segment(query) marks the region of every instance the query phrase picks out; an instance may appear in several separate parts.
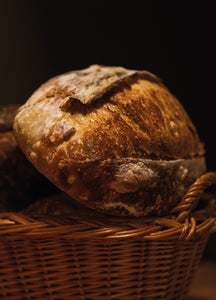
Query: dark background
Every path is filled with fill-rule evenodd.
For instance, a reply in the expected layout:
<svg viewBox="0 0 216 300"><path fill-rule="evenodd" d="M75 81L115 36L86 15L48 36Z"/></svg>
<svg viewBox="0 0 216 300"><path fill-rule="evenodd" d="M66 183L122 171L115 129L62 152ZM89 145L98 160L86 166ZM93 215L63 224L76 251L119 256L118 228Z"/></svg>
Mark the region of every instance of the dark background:
<svg viewBox="0 0 216 300"><path fill-rule="evenodd" d="M0 104L24 103L38 86L51 77L72 70L84 68L91 64L118 65L134 69L146 69L161 77L173 94L181 101L196 127L201 139L205 143L208 169L216 171L215 147L215 110L216 106L215 91L215 26L216 14L210 1L131 1L125 2L117 1L83 2L68 1L0 0L0 64L1 70L0 74L1 90Z"/></svg>

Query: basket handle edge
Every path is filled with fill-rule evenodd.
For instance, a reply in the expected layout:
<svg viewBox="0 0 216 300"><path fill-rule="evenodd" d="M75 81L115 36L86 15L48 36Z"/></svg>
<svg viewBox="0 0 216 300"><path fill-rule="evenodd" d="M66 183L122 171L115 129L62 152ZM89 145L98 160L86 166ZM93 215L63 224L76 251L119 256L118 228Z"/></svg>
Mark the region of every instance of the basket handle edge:
<svg viewBox="0 0 216 300"><path fill-rule="evenodd" d="M216 172L209 172L204 174L200 177L191 185L186 193L183 197L180 203L171 210L171 213L178 213L177 219L175 220L181 223L188 217L190 213L197 205L201 197L206 189L207 188L214 185L216 186ZM215 222L215 230L216 228L216 220Z"/></svg>

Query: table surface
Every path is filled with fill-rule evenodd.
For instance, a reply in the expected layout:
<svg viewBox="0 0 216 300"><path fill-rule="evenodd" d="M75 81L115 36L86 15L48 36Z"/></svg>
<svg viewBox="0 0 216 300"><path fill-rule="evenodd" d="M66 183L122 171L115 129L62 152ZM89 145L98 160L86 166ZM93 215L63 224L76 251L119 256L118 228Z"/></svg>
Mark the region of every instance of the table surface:
<svg viewBox="0 0 216 300"><path fill-rule="evenodd" d="M200 266L195 276L190 290L188 299L186 300L216 300L216 261L204 261L202 262L201 262Z"/></svg>

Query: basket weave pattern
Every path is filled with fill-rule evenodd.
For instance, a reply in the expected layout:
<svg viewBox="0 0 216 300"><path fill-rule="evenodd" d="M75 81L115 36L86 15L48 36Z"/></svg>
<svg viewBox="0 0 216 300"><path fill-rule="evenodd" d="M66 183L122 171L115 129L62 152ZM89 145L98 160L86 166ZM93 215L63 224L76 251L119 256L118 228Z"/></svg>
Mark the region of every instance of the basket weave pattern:
<svg viewBox="0 0 216 300"><path fill-rule="evenodd" d="M146 218L140 219L103 217L94 219L77 217L59 217L37 216L33 218L19 214L7 213L0 214L0 299L6 300L27 299L50 299L54 300L75 299L152 299L180 299L185 300L195 271L198 266L210 233L216 230L215 219L212 215L212 207L205 208L201 213L190 213L205 190L212 185L216 185L216 173L207 173L192 185L178 206L173 209L171 216L164 218Z"/></svg>

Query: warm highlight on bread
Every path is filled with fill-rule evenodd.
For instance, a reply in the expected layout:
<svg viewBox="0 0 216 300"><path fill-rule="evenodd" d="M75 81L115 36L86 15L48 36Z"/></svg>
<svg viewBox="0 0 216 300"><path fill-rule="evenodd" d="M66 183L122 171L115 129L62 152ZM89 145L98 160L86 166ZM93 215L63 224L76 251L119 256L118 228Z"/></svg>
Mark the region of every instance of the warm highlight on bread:
<svg viewBox="0 0 216 300"><path fill-rule="evenodd" d="M169 91L156 76L146 71L137 71L129 70L119 67L106 67L94 65L86 69L61 75L50 80L39 88L19 111L15 119L14 130L17 141L23 151L36 168L61 189L87 206L105 212L117 215L133 215L138 216L165 213L178 202L190 184L205 171L204 151L195 128L181 104Z"/></svg>

